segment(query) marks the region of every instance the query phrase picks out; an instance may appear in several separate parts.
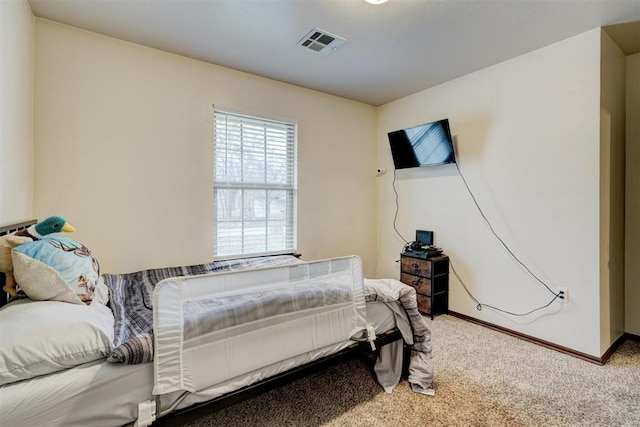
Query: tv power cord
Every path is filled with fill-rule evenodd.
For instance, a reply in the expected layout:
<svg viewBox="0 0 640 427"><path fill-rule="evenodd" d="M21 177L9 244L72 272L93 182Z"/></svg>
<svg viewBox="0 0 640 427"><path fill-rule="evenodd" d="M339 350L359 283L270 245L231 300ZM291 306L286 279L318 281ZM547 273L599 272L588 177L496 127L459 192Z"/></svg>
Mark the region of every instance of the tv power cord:
<svg viewBox="0 0 640 427"><path fill-rule="evenodd" d="M396 234L404 241L405 245L409 244L409 243L401 234L397 228L397 219L399 211L399 205L398 200L399 198L397 190L395 185L396 179L396 170L394 167L392 186L395 196L395 208L396 206L395 213L393 223L393 227Z"/></svg>
<svg viewBox="0 0 640 427"><path fill-rule="evenodd" d="M509 248L503 240L497 234L479 205L460 169L457 162L455 164L465 186L478 210L494 236L517 263L521 265L531 276L545 287L554 297L546 304L524 313L516 313L487 304L482 303L477 300L469 290L464 282L458 274L450 258L449 263L454 274L470 298L477 304L476 308L479 312L485 307L507 314L514 316L525 316L548 307L557 299L564 300L565 296L563 290L556 293L542 280L531 271ZM395 185L396 179L396 171L394 167L392 186L395 196L395 206L396 208L393 223L394 232L404 241L406 247L409 242L402 235L397 228L397 219L399 211L399 196Z"/></svg>
<svg viewBox="0 0 640 427"><path fill-rule="evenodd" d="M496 232L481 208L467 183L457 162L455 164L465 186L478 210L494 236L502 245L509 255L533 277L537 281L545 287L554 297L546 304L525 313L516 313L487 304L481 303L474 297L456 271L450 258L449 263L455 275L460 282L467 293L473 301L477 304L476 309L480 311L485 307L514 316L526 316L536 311L541 310L551 305L556 299L565 299L564 291L554 292L551 287L531 271L511 250L503 240Z"/></svg>

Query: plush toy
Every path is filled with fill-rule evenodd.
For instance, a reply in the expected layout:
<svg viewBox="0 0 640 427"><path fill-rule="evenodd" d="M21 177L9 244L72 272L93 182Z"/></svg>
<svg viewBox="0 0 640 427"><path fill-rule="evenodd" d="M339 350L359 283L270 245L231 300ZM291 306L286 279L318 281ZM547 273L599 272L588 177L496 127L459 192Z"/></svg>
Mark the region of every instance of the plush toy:
<svg viewBox="0 0 640 427"><path fill-rule="evenodd" d="M17 295L16 284L13 274L12 257L11 252L13 248L22 244L33 241L38 240L46 235L59 232L71 232L76 231L74 227L67 223L65 219L59 216L51 216L42 221L27 228L27 229L18 231L12 234L0 237L0 272L5 273L6 278L3 290L12 296Z"/></svg>

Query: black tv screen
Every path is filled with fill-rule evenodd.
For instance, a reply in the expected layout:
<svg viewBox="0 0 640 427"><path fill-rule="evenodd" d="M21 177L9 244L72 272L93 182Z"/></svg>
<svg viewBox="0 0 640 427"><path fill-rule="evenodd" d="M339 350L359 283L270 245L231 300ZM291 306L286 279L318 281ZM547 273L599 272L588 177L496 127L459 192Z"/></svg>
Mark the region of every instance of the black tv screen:
<svg viewBox="0 0 640 427"><path fill-rule="evenodd" d="M409 128L388 133L389 142L395 167L397 169L439 165L450 163L455 163L455 159L448 119L432 122Z"/></svg>

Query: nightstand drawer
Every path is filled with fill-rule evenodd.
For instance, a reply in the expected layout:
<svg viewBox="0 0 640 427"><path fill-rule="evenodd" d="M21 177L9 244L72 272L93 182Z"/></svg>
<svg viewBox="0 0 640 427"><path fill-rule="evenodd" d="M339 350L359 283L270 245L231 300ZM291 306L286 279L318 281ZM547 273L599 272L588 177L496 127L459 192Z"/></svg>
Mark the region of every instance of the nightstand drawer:
<svg viewBox="0 0 640 427"><path fill-rule="evenodd" d="M417 293L425 295L430 296L432 292L431 280L427 278L413 275L405 273L401 273L400 281L415 288Z"/></svg>
<svg viewBox="0 0 640 427"><path fill-rule="evenodd" d="M432 310L431 308L432 304L432 299L431 297L418 294L417 297L417 303L419 312L429 314L431 314Z"/></svg>
<svg viewBox="0 0 640 427"><path fill-rule="evenodd" d="M419 276L431 276L431 262L425 259L421 259L404 256L401 259L401 272L407 273Z"/></svg>

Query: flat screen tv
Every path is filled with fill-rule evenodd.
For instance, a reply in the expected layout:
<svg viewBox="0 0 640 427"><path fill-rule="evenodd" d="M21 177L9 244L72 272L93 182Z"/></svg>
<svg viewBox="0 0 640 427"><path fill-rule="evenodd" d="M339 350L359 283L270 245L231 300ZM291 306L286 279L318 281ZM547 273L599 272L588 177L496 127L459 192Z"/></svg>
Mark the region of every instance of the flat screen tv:
<svg viewBox="0 0 640 427"><path fill-rule="evenodd" d="M441 165L451 163L455 163L453 144L450 131L448 119L432 122L409 128L388 133L389 142L395 167L395 169L401 169L417 167Z"/></svg>

